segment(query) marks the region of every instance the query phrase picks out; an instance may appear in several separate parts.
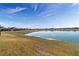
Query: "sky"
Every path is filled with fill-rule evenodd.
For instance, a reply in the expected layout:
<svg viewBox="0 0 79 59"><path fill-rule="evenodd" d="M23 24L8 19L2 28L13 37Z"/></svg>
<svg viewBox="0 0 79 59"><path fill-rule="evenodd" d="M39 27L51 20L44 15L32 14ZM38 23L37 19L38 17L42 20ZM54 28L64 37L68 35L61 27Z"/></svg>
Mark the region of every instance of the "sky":
<svg viewBox="0 0 79 59"><path fill-rule="evenodd" d="M62 27L79 27L79 4L75 3L0 3L0 25L7 27L11 27L26 28L52 28L59 27L57 28Z"/></svg>

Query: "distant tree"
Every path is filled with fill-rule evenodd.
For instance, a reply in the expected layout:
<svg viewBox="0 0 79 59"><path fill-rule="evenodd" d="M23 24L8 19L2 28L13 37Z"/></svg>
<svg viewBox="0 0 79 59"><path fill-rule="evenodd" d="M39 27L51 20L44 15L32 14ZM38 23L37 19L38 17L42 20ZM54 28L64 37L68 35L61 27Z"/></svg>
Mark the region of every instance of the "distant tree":
<svg viewBox="0 0 79 59"><path fill-rule="evenodd" d="M2 30L4 27L0 25L0 37L1 35Z"/></svg>
<svg viewBox="0 0 79 59"><path fill-rule="evenodd" d="M0 26L0 37L1 35L1 24Z"/></svg>

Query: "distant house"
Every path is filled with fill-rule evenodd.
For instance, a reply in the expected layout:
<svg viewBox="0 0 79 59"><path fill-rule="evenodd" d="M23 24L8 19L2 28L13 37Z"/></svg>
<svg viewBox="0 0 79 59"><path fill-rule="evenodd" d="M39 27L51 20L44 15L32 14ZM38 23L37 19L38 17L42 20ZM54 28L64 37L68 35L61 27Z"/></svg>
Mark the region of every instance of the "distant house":
<svg viewBox="0 0 79 59"><path fill-rule="evenodd" d="M17 29L14 27L8 28L10 31L15 31Z"/></svg>

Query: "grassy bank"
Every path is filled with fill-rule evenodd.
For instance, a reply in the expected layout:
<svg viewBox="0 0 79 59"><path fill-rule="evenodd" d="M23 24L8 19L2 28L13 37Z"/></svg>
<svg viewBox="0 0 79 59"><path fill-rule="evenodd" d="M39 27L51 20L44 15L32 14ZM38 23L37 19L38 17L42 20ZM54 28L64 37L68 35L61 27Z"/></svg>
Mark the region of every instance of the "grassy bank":
<svg viewBox="0 0 79 59"><path fill-rule="evenodd" d="M41 56L48 55L56 55L60 56L65 55L63 56L75 55L79 55L79 51L77 50L79 50L79 46L74 44L67 43L59 41L53 40L45 40L41 38L26 36L24 36L25 31L10 31L8 32L2 32L2 34L0 38L0 55L6 56L7 55L12 56L10 55L15 56L29 56L27 55L31 56L35 55L33 56L43 55ZM33 32L31 31L26 31L28 33L29 32Z"/></svg>

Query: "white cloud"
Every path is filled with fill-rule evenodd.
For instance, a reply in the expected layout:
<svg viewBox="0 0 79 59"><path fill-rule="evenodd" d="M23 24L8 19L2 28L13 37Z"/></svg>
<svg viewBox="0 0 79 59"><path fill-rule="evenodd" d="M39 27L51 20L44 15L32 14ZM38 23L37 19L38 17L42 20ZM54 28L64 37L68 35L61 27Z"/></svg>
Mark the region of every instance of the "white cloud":
<svg viewBox="0 0 79 59"><path fill-rule="evenodd" d="M77 6L75 5L79 5L79 3L73 3L72 2L71 7Z"/></svg>
<svg viewBox="0 0 79 59"><path fill-rule="evenodd" d="M8 8L7 13L12 14L22 11L28 8L18 7L17 7L13 9L9 9Z"/></svg>
<svg viewBox="0 0 79 59"><path fill-rule="evenodd" d="M38 7L38 4L34 6L34 11L36 11Z"/></svg>

